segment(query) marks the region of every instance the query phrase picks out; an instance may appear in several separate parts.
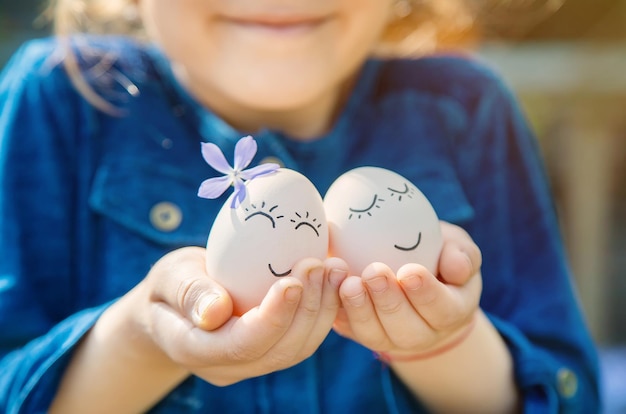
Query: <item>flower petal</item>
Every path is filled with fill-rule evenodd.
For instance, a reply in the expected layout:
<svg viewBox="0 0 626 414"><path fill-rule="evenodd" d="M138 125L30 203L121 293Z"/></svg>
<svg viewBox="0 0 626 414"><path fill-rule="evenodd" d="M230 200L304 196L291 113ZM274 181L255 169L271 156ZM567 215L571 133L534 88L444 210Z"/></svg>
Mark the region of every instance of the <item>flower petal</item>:
<svg viewBox="0 0 626 414"><path fill-rule="evenodd" d="M244 183L241 179L237 179L234 184L235 188L232 199L231 204L231 208L236 208L245 200L246 196L246 187Z"/></svg>
<svg viewBox="0 0 626 414"><path fill-rule="evenodd" d="M218 146L213 143L201 142L201 149L202 155L205 161L213 168L219 172L225 174L229 174L232 170L226 159L224 155Z"/></svg>
<svg viewBox="0 0 626 414"><path fill-rule="evenodd" d="M249 169L245 170L240 173L241 178L245 180L250 180L256 177L263 175L269 174L274 172L280 168L280 165L275 163L264 163Z"/></svg>
<svg viewBox="0 0 626 414"><path fill-rule="evenodd" d="M232 182L232 176L222 176L208 179L202 182L198 190L198 196L203 198L214 199L220 196L228 189Z"/></svg>
<svg viewBox="0 0 626 414"><path fill-rule="evenodd" d="M237 143L235 148L234 161L234 170L241 171L249 165L257 151L257 144L252 136L247 136L240 139Z"/></svg>

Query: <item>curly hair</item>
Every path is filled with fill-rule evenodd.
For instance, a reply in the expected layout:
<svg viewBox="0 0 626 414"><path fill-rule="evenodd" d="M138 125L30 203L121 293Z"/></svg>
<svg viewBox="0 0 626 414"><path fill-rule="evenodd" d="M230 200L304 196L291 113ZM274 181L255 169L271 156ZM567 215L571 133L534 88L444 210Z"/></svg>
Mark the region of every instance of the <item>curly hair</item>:
<svg viewBox="0 0 626 414"><path fill-rule="evenodd" d="M143 37L143 28L136 14L135 0L49 0L45 13L47 18L52 21L55 35L67 35L79 33L108 34L119 34Z"/></svg>

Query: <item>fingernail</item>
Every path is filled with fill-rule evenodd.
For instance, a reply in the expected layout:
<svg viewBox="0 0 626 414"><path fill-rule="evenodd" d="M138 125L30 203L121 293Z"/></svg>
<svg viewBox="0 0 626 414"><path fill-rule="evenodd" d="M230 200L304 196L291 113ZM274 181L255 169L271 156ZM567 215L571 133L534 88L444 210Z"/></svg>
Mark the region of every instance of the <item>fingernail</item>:
<svg viewBox="0 0 626 414"><path fill-rule="evenodd" d="M347 273L345 270L339 269L331 269L329 276L329 280L331 285L334 287L339 287L343 281L347 277Z"/></svg>
<svg viewBox="0 0 626 414"><path fill-rule="evenodd" d="M302 287L298 286L289 286L285 291L284 296L285 300L289 303L297 303L299 300L302 294Z"/></svg>
<svg viewBox="0 0 626 414"><path fill-rule="evenodd" d="M219 299L220 295L215 293L211 293L205 295L200 299L196 302L196 306L194 310L193 317L195 323L199 323L204 320L204 315L207 313L208 309L214 305Z"/></svg>
<svg viewBox="0 0 626 414"><path fill-rule="evenodd" d="M422 286L423 282L421 278L415 275L410 275L401 279L400 278L400 282L405 289L410 290L417 290Z"/></svg>
<svg viewBox="0 0 626 414"><path fill-rule="evenodd" d="M362 306L365 302L365 292L363 292L355 296L347 297L346 298L346 299L350 305L354 307L358 307Z"/></svg>
<svg viewBox="0 0 626 414"><path fill-rule="evenodd" d="M385 291L388 287L388 282L386 277L382 276L378 276L368 280L366 280L366 283L370 289L371 291L379 293Z"/></svg>

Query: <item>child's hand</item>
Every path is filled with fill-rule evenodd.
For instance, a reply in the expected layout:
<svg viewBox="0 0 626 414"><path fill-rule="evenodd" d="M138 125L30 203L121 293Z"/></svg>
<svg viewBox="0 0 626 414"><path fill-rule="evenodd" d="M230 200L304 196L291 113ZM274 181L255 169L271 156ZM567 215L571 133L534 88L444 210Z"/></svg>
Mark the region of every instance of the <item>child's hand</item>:
<svg viewBox="0 0 626 414"><path fill-rule="evenodd" d="M347 273L347 265L338 259L329 259L325 262L315 259L304 259L296 264L291 276L278 279L259 306L239 317L232 316L232 303L228 293L205 273L205 250L200 248L184 248L167 255L156 264L139 288L148 292L148 307L144 323L152 339L167 357L186 370L216 385L222 386L292 366L309 357L319 346L330 330L340 305L338 290Z"/></svg>
<svg viewBox="0 0 626 414"><path fill-rule="evenodd" d="M342 335L350 338L373 350L398 358L427 355L455 341L472 321L479 304L482 287L482 279L479 271L481 264L481 253L465 231L456 226L441 221L444 242L439 262L439 279L424 267L416 264L408 264L399 269L397 275L383 263L373 263L364 270L361 277L353 276L346 279L340 288L340 295L343 306L334 325L335 330Z"/></svg>

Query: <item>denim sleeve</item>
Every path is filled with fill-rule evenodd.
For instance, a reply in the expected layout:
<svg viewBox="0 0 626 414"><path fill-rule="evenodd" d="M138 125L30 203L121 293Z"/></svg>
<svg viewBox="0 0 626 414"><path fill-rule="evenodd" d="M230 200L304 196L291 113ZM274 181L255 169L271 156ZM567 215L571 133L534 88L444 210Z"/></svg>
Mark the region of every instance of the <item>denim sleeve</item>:
<svg viewBox="0 0 626 414"><path fill-rule="evenodd" d="M468 229L483 252L483 270L484 288L481 305L508 345L514 361L516 381L523 394L525 413L600 413L598 360L595 346L585 323L568 267L549 185L536 140L510 91L499 80L491 78L483 98L473 107L472 126L456 142L460 175L476 214Z"/></svg>
<svg viewBox="0 0 626 414"><path fill-rule="evenodd" d="M0 413L44 412L55 392L59 378L70 351L96 320L103 307L76 313L81 306L73 294L76 284L76 262L72 256L78 228L71 200L76 196L77 186L73 177L76 166L76 130L81 123L81 107L60 68L50 62L54 49L49 42L37 42L24 47L16 54L0 76L0 351Z"/></svg>
<svg viewBox="0 0 626 414"><path fill-rule="evenodd" d="M74 347L93 325L100 315L107 308L107 304L96 308L88 309L73 315L55 326L47 333L33 340L26 345L7 354L0 361L0 410L4 413L10 414L25 413L45 413L54 396L67 363ZM27 319L19 318L21 323L29 323ZM3 319L0 323L5 324Z"/></svg>

